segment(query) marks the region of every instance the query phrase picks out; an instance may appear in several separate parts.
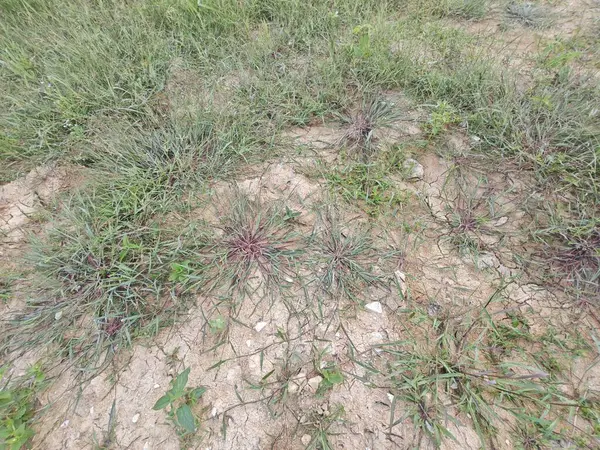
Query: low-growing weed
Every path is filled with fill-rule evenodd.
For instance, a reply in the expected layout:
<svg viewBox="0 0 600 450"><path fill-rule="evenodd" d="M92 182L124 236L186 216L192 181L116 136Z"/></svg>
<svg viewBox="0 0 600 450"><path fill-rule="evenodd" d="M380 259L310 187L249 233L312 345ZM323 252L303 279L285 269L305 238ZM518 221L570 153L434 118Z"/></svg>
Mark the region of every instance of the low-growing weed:
<svg viewBox="0 0 600 450"><path fill-rule="evenodd" d="M0 394L0 447L9 450L20 450L26 447L34 435L32 424L40 407L36 397L45 385L45 374L40 366L35 365L27 371L25 376L18 380L3 380L8 368L6 367L0 368L0 380L3 384Z"/></svg>
<svg viewBox="0 0 600 450"><path fill-rule="evenodd" d="M333 191L339 193L341 197L349 201L360 201L367 212L371 215L377 215L380 210L384 207L392 208L400 206L407 202L409 194L396 188L392 182L387 179L379 165L371 164L355 164L339 170L325 173L325 179Z"/></svg>
<svg viewBox="0 0 600 450"><path fill-rule="evenodd" d="M311 242L314 249L311 255L314 259L311 263L315 265L316 276L324 290L332 294L341 293L351 298L355 298L365 286L379 281L379 277L372 272L372 266L376 261L376 256L371 238L364 231L356 230L352 232L343 230L334 213L330 213L324 220L323 228L315 231L311 237Z"/></svg>
<svg viewBox="0 0 600 450"><path fill-rule="evenodd" d="M196 432L199 422L199 418L193 413L193 408L201 397L206 392L206 388L202 387L191 388L187 387L188 379L190 368L188 368L176 376L176 377L171 383L171 389L154 404L153 410L161 410L165 409L169 420L176 426L182 437Z"/></svg>
<svg viewBox="0 0 600 450"><path fill-rule="evenodd" d="M240 195L231 202L230 209L220 217L222 236L213 246L211 251L214 255L211 264L218 271L210 285L216 287L224 286L233 291L246 292L249 278L258 274L270 286L283 287L294 275L293 262L301 252L297 245L297 239L290 223L298 216L292 210L279 204L267 205L252 201Z"/></svg>

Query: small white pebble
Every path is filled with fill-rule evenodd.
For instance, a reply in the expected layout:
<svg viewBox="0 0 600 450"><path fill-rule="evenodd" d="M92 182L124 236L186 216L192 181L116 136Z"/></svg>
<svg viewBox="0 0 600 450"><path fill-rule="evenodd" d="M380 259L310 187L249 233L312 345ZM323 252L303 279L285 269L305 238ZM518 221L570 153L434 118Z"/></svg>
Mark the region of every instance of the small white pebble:
<svg viewBox="0 0 600 450"><path fill-rule="evenodd" d="M313 377L308 380L308 385L313 389L311 390L316 391L318 388L320 384L323 379L321 376L317 375L318 376Z"/></svg>
<svg viewBox="0 0 600 450"><path fill-rule="evenodd" d="M384 335L380 332L374 332L370 334L372 335L371 336L373 341L380 341L384 339Z"/></svg>
<svg viewBox="0 0 600 450"><path fill-rule="evenodd" d="M216 417L218 413L218 411L216 407L213 407L211 411L211 415L212 417Z"/></svg>
<svg viewBox="0 0 600 450"><path fill-rule="evenodd" d="M394 273L399 286L403 297L406 297L408 289L407 288L406 279L406 275L402 272L398 270L394 272Z"/></svg>
<svg viewBox="0 0 600 450"><path fill-rule="evenodd" d="M388 401L389 399L390 403L394 401L394 395L390 393L387 393Z"/></svg>
<svg viewBox="0 0 600 450"><path fill-rule="evenodd" d="M268 325L267 322L259 322L254 326L255 331L260 332Z"/></svg>
<svg viewBox="0 0 600 450"><path fill-rule="evenodd" d="M65 428L69 426L70 421L68 419L64 421L60 426L60 428Z"/></svg>
<svg viewBox="0 0 600 450"><path fill-rule="evenodd" d="M132 418L132 423L137 423L140 417L140 414L139 413L135 414Z"/></svg>
<svg viewBox="0 0 600 450"><path fill-rule="evenodd" d="M365 305L365 308L370 311L376 313L381 314L383 313L383 309L381 303L379 302L372 302Z"/></svg>
<svg viewBox="0 0 600 450"><path fill-rule="evenodd" d="M422 165L417 161L413 159L409 158L404 161L403 166L407 173L407 178L410 180L415 180L422 179L424 175L424 169Z"/></svg>
<svg viewBox="0 0 600 450"><path fill-rule="evenodd" d="M311 437L309 434L304 434L301 438L301 440L302 444L306 446L310 444L312 438Z"/></svg>
<svg viewBox="0 0 600 450"><path fill-rule="evenodd" d="M508 221L508 217L504 216L502 217L501 217L494 222L494 226L499 227L507 223Z"/></svg>
<svg viewBox="0 0 600 450"><path fill-rule="evenodd" d="M59 312L56 312L54 317L56 321L57 320L60 320L62 316L63 312L61 311L57 311Z"/></svg>

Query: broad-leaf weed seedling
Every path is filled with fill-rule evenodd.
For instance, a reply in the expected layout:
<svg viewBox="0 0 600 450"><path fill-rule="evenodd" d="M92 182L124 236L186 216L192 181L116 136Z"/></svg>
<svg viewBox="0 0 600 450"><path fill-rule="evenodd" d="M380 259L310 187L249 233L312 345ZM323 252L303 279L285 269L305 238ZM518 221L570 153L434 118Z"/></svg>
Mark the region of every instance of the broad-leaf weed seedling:
<svg viewBox="0 0 600 450"><path fill-rule="evenodd" d="M180 430L182 437L196 432L199 420L194 413L192 408L196 405L198 401L206 391L206 388L202 387L191 388L187 387L190 368L186 368L182 373L178 374L171 384L171 389L154 404L153 410L159 410L166 409L167 417Z"/></svg>
<svg viewBox="0 0 600 450"><path fill-rule="evenodd" d="M36 365L29 369L23 379L17 380L2 380L7 371L7 367L0 368L0 380L3 384L0 394L0 447L9 450L19 450L26 447L35 432L31 427L39 408L36 396L45 387L45 375L40 366Z"/></svg>

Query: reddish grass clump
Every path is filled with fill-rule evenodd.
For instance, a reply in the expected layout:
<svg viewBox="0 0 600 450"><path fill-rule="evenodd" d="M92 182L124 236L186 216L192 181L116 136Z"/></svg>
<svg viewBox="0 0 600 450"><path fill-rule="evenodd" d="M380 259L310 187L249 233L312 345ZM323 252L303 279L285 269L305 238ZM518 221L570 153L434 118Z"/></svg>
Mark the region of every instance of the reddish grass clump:
<svg viewBox="0 0 600 450"><path fill-rule="evenodd" d="M266 206L259 202L252 202L244 198L237 198L230 211L223 215L222 224L223 238L217 245L220 261L219 265L220 269L216 282L223 285L225 280L229 280L229 284L236 289L245 286L245 282L258 271L267 281L280 278L285 274L286 279L290 278L289 270L290 263L297 251L294 247L293 231L285 210L277 206Z"/></svg>
<svg viewBox="0 0 600 450"><path fill-rule="evenodd" d="M561 267L564 273L569 274L573 274L583 270L597 274L600 269L600 231L593 231L590 235L583 237L567 237L565 246L558 251L554 257L554 261Z"/></svg>
<svg viewBox="0 0 600 450"><path fill-rule="evenodd" d="M263 273L271 273L270 261L276 252L283 249L276 246L271 241L272 237L269 228L264 220L259 220L256 226L253 221L246 224L240 224L240 228L227 227L225 231L232 236L226 240L226 245L228 249L227 260L238 262L248 267L256 264Z"/></svg>
<svg viewBox="0 0 600 450"><path fill-rule="evenodd" d="M374 127L374 124L367 113L360 111L355 115L353 116L344 136L344 140L352 145L361 146L365 144L369 139Z"/></svg>

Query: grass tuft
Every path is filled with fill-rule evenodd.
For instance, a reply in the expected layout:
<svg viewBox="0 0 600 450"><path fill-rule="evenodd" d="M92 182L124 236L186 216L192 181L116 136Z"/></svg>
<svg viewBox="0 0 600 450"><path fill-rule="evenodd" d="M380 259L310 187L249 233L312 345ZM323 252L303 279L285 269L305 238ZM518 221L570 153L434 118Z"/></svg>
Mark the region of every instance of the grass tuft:
<svg viewBox="0 0 600 450"><path fill-rule="evenodd" d="M535 234L543 239L543 252L542 256L549 264L551 271L551 277L564 285L574 294L579 303L585 306L591 305L597 308L600 304L600 234L593 220L582 226L557 225L547 230L541 230Z"/></svg>
<svg viewBox="0 0 600 450"><path fill-rule="evenodd" d="M343 294L351 298L358 298L362 290L366 286L377 282L380 278L372 272L372 267L375 263L375 253L372 241L367 232L359 229L347 230L341 224L335 213L330 211L324 219L322 227L316 229L311 237L313 252L314 263L316 271L315 275L326 292L333 294Z"/></svg>
<svg viewBox="0 0 600 450"><path fill-rule="evenodd" d="M281 204L267 205L259 201L253 201L242 195L237 195L230 204L230 210L222 215L221 222L222 237L213 246L214 255L213 259L217 272L212 287L227 286L230 290L244 292L249 286L249 281L258 274L271 287L280 287L293 281L294 273L293 263L300 253L291 223L298 214Z"/></svg>
<svg viewBox="0 0 600 450"><path fill-rule="evenodd" d="M361 107L353 114L343 117L343 120L346 124L346 131L342 139L342 143L348 146L352 149L357 149L361 151L361 156L364 158L368 157L371 150L371 145L373 141L375 128L387 126L396 114L394 110L393 105L388 102L378 99L371 99L373 100L364 101Z"/></svg>
<svg viewBox="0 0 600 450"><path fill-rule="evenodd" d="M506 10L509 17L529 27L540 27L546 25L546 17L547 15L543 7L533 2L513 2L508 5Z"/></svg>

